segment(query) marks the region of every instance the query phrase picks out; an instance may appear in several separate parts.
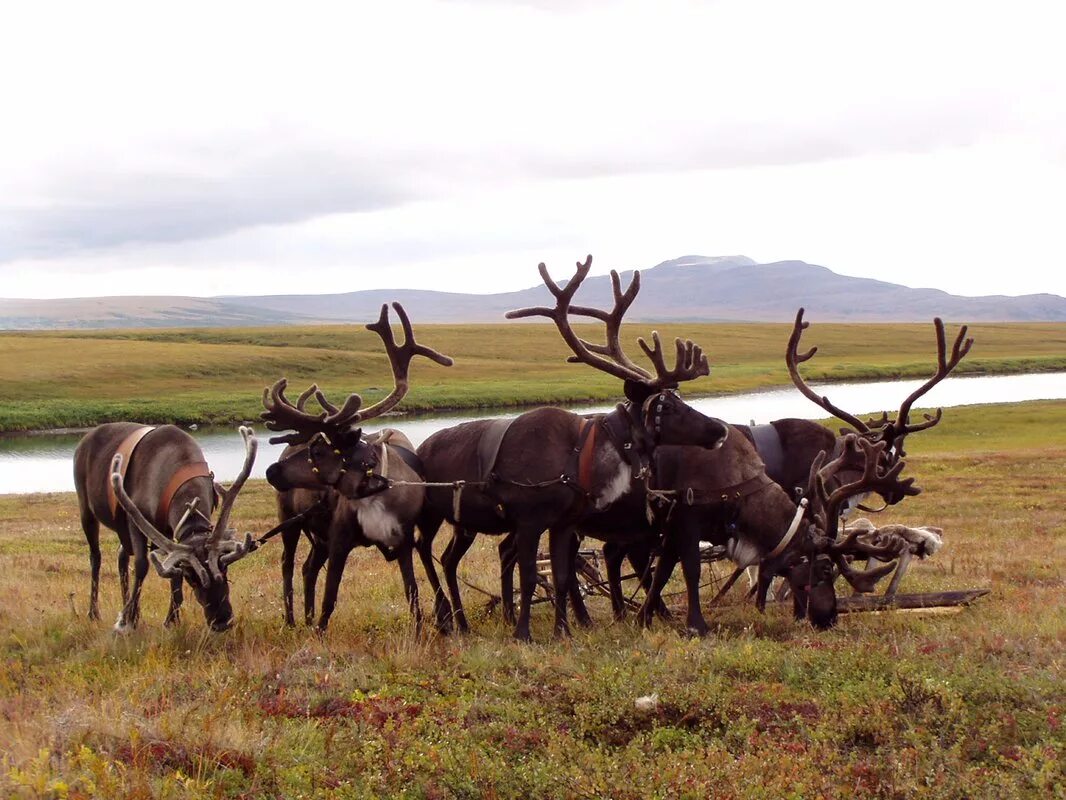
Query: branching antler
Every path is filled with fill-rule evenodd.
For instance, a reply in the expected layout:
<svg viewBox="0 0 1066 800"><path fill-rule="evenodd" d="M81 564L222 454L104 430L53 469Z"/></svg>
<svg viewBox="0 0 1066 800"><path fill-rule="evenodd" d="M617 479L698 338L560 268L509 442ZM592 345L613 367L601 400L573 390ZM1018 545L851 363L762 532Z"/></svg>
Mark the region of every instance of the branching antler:
<svg viewBox="0 0 1066 800"><path fill-rule="evenodd" d="M842 575L859 592L871 591L877 582L895 567L895 562L863 571L855 570L847 561L847 556L882 559L899 557L901 549L895 541L876 545L861 538L862 530L851 531L842 541L837 541L841 509L849 498L871 492L911 496L921 493L913 478L899 479L906 462L897 459L890 467L882 468L884 461L882 457L889 443L884 440L874 442L867 437L856 434L847 434L840 456L827 463L824 450L816 459L811 468L808 493L815 505L814 519L826 536L816 541L818 548L829 555L837 565ZM849 452L861 451L864 456L863 474L857 479L840 485L831 492L827 488L830 482L844 466Z"/></svg>
<svg viewBox="0 0 1066 800"><path fill-rule="evenodd" d="M663 348L658 333L652 332L653 345L649 346L642 337L638 343L651 360L655 371L655 375L636 364L625 353L620 342L621 321L635 299L640 287L640 274L636 270L630 284L623 292L618 272L612 270L611 275L615 307L609 312L591 307L571 305L572 299L591 268L592 258L590 254L584 263L578 262L576 272L564 288L560 288L551 277L543 263L537 266L543 281L556 300L555 307L530 307L506 312L507 319L515 319L542 316L552 320L573 354L567 359L571 363L584 363L623 380L641 383L653 388L675 387L681 382L695 379L710 372L706 357L699 346L688 340L676 339L677 358L673 370L666 366ZM568 317L571 313L600 320L606 326L606 342L602 345L584 340L573 331Z"/></svg>
<svg viewBox="0 0 1066 800"><path fill-rule="evenodd" d="M944 325L940 318L934 318L937 344L937 369L933 376L904 400L894 420L885 411L880 418L864 422L831 403L827 397L819 395L810 388L799 374L798 365L812 358L817 351L816 346L801 355L797 350L802 333L810 324L803 321L804 308L800 308L798 312L786 352L786 363L793 382L802 393L818 405L845 422L865 436L881 438L891 443L895 457L903 456L902 443L907 434L928 429L939 423L942 417L942 409L937 409L934 414L924 414L924 421L912 424L909 420L910 409L916 401L951 373L972 347L974 340L966 337L969 328L963 324L957 335L948 358Z"/></svg>
<svg viewBox="0 0 1066 800"><path fill-rule="evenodd" d="M799 342L803 331L809 327L809 323L803 320L804 309L800 308L797 314L793 329L790 336L786 352L786 364L793 382L802 394L819 406L838 418L850 425L856 430L865 434L870 433L870 428L856 417L833 404L827 396L820 396L807 384L799 373L798 365L811 359L818 350L817 346L810 348L806 353L800 354L798 350Z"/></svg>
<svg viewBox="0 0 1066 800"><path fill-rule="evenodd" d="M953 371L970 350L974 342L973 337L967 338L968 326L962 325L953 344L950 359L947 354L945 329L942 321L938 316L934 321L937 346L937 368L933 376L907 397L901 405L896 418L885 429L885 436L891 440L896 451L902 455L902 441L908 434L933 427L941 420L943 411L939 407L933 415L924 414L925 421L912 425L909 421L909 415L914 402L924 395Z"/></svg>
<svg viewBox="0 0 1066 800"><path fill-rule="evenodd" d="M272 431L295 431L291 433L273 437L269 440L271 444L300 444L306 442L316 433L329 431L334 429L327 420L334 407L323 404L324 411L314 414L305 411L305 405L311 394L320 394L317 385L313 385L300 395L295 405L284 396L288 379L282 378L270 387L264 389L262 401L265 409L260 415L268 429ZM353 397L358 399L358 395L352 395L349 400Z"/></svg>
<svg viewBox="0 0 1066 800"><path fill-rule="evenodd" d="M410 362L416 356L423 356L443 366L450 366L454 363L452 359L434 349L416 342L412 326L406 312L401 304L394 302L392 305L400 319L404 337L404 344L397 345L389 319L388 306L383 303L378 321L374 323L366 325L367 329L378 334L384 345L393 371L394 381L394 389L388 396L372 406L360 411L357 406L350 410L343 409L326 419L332 423L337 416L342 422L363 421L383 415L397 405L407 393L409 388L408 378ZM320 402L324 399L318 394Z"/></svg>
<svg viewBox="0 0 1066 800"><path fill-rule="evenodd" d="M286 379L282 379L263 391L263 403L265 410L260 415L269 430L295 432L270 438L270 443L303 444L319 433L332 437L356 424L381 415L395 407L407 393L409 388L408 378L410 362L416 356L424 356L444 366L452 366L453 360L433 349L416 342L410 321L403 307L398 303L393 303L404 331L404 344L398 345L392 332L387 305L382 305L380 316L377 322L366 325L367 329L378 334L384 344L394 376L394 389L387 397L366 409L362 408L362 397L357 393L351 393L340 407L330 402L315 383L301 394L295 405L285 397ZM323 410L316 414L305 411L305 404L313 394Z"/></svg>

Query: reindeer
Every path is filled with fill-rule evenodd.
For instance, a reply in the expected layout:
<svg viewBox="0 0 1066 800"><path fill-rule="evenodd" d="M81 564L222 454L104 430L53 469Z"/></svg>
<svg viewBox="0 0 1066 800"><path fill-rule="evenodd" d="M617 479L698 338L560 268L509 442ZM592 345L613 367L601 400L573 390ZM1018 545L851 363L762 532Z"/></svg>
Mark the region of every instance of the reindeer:
<svg viewBox="0 0 1066 800"><path fill-rule="evenodd" d="M810 325L803 320L804 309L800 308L786 348L786 365L791 379L804 396L850 426L836 435L817 421L792 418L780 419L761 426L732 425L753 444L769 478L798 500L806 491L812 465L823 450L830 459L843 458L836 466L831 481L853 480L865 470L865 452L844 446L847 435L856 434L873 443L884 441L887 446L881 450L881 469L888 470L905 456L904 441L909 434L928 429L939 423L943 413L941 408L932 415L926 414L923 422L911 423L910 414L913 404L952 372L973 346L973 338L967 338L967 326L960 327L949 357L943 321L934 319L937 347L937 367L932 376L905 399L894 419L884 413L881 419L865 422L845 411L814 391L800 375L799 365L811 359L817 351L817 346L800 355L798 350L803 331ZM640 536L640 530L648 531L638 518L634 517L635 530L623 536L616 528L608 538L604 551L615 616L620 617L625 614L620 583L622 558L628 555L647 589L647 561L655 541L650 535ZM851 494L841 511L845 516L856 507L868 511L877 511L862 505L865 495ZM898 503L904 496L887 490L882 496L885 507Z"/></svg>
<svg viewBox="0 0 1066 800"><path fill-rule="evenodd" d="M256 549L249 533L243 541L236 540L228 525L233 505L251 470L258 444L250 428L240 428L247 454L240 475L227 491L214 481L201 449L190 435L173 425L153 427L127 422L98 425L81 440L74 453L74 473L81 523L90 551L91 581L89 619L99 619L98 591L100 562L99 533L100 523L116 532L121 545L117 562L124 604L114 627L117 632L127 632L139 622L141 588L151 562L161 576L171 581L171 599L165 625L177 623L183 599L182 582L188 582L203 610L207 622L214 631L223 631L235 624L229 597L227 566ZM134 560L134 584L130 593L128 567L131 554ZM210 517L219 496L222 504L217 519L213 524Z"/></svg>
<svg viewBox="0 0 1066 800"><path fill-rule="evenodd" d="M508 312L508 319L544 316L552 320L572 352L570 362L585 363L622 380L627 403L607 415L584 416L556 408L539 408L502 424L488 419L469 422L434 433L418 449L428 482L450 485L427 487L425 509L418 526L424 542L431 543L444 519L450 521L456 532L441 558L457 628L468 630L457 581L458 563L472 542L474 533L513 534L520 574L520 606L513 635L520 640L530 640L530 607L536 579L536 553L542 532L548 529L555 591L555 635L569 634L566 610L572 558L576 548L575 527L591 509L606 509L628 494L646 470L656 447L662 444L688 444L708 448L719 447L727 434L724 423L703 415L683 403L675 388L681 383L710 373L706 357L694 342L677 339L675 367L668 369L659 333L652 333L653 345L638 341L654 367L654 373L635 364L618 346L588 343L577 335L568 323L571 301L591 268L590 255L563 289L552 280L544 264L538 265L541 277L556 300L555 308L537 307ZM639 290L639 272L623 293L617 273L612 272L616 308L611 313L595 310L616 330ZM579 619L587 620L587 612L580 608Z"/></svg>
<svg viewBox="0 0 1066 800"><path fill-rule="evenodd" d="M317 522L303 526L313 545L304 567L305 620L313 618L317 577L324 563L328 568L318 627L324 631L335 606L348 554L354 546L376 546L388 560L398 561L407 599L418 628L422 622L413 567L414 526L423 506L421 465L408 438L391 428L365 438L360 425L393 409L407 395L409 364L418 354L448 367L453 359L416 342L408 316L400 304L393 303L406 336L403 346L397 345L391 329L387 306L383 304L379 321L365 326L381 337L393 371L394 389L386 398L364 410L359 394L351 394L339 408L331 403L317 386L310 387L294 405L284 396L285 379L264 390L262 417L270 430L295 432L271 438L270 442L289 444L279 461L267 469L267 481L280 492L279 506L284 512L308 509L310 502L324 501L326 511ZM287 622L292 619L292 573L299 531L287 535L282 562ZM447 627L448 612L439 602L443 594L433 566L431 549L417 548L437 599L437 627ZM304 405L312 393L324 411L318 414L307 412ZM320 493L296 498L295 491Z"/></svg>
<svg viewBox="0 0 1066 800"><path fill-rule="evenodd" d="M820 453L811 468L807 495L797 506L786 491L769 478L751 443L742 436L731 436L722 450L709 453L692 447L663 447L657 452L655 478L674 498L664 524L662 552L650 589L639 614L642 623L648 625L675 564L680 559L689 589L688 629L703 635L708 629L699 608L699 595L693 588L700 574L699 541L703 539L726 545L729 557L741 567L761 563L758 606L764 610L770 576L785 574L792 589L796 618L808 618L817 629L830 628L837 620L834 566L857 591L871 591L876 582L896 566L894 562L862 571L852 568L845 557L892 558L901 552L897 541L876 546L858 537L858 531L837 542L839 516L845 504L853 498L873 491L900 497L919 494L911 479L899 480L905 462L897 459L891 467L882 470L885 442L875 443L852 434L846 440L842 452L826 465L826 452ZM855 452L863 456L860 478L840 483L838 473L850 469Z"/></svg>

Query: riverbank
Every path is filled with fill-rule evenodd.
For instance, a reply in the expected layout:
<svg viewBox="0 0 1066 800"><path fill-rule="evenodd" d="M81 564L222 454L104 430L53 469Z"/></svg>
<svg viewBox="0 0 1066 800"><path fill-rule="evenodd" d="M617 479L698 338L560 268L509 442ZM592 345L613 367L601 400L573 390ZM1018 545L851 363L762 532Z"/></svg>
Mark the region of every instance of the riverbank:
<svg viewBox="0 0 1066 800"><path fill-rule="evenodd" d="M597 625L566 642L550 643L551 610L534 607L534 645L519 645L475 591L465 590L474 632L464 637L413 636L397 570L372 549L354 550L327 636L282 626L277 541L232 567L232 598L239 625L224 636L208 635L190 591L184 619L175 629L161 629L169 591L153 571L145 585L143 625L128 638L112 635L109 623L118 609L115 536L104 530L101 599L105 622L84 619L89 582L87 553L73 493L0 497L0 738L5 742L0 794L33 797L195 798L384 796L407 797L957 797L1002 799L1058 796L1065 781L1066 747L1061 656L1066 634L1066 515L1066 402L959 409L908 444L908 471L925 491L878 518L880 522L941 525L946 545L934 558L913 563L902 588L909 592L988 586L993 593L955 615L848 615L832 632L816 633L792 620L787 608L771 608L765 616L741 600L709 614L713 636L695 641L660 623L646 633L631 622L613 623L604 600L589 603ZM263 482L253 482L235 505L238 529L263 531L274 522L274 495ZM495 540L477 541L461 568L464 578L494 590L498 573ZM656 694L651 711L637 711L635 699Z"/></svg>
<svg viewBox="0 0 1066 800"><path fill-rule="evenodd" d="M105 421L132 419L155 424L230 425L258 418L262 388L285 375L296 391L316 381L335 399L357 391L371 403L391 388L391 373L376 336L355 325L257 329L0 333L0 432L90 427ZM566 364L567 351L551 325L513 325L417 326L418 339L456 358L454 367L445 369L420 359L412 366L412 388L402 408L411 411L446 411L488 408L520 408L543 404L607 402L619 397L619 381L585 366ZM810 381L855 381L928 376L936 360L932 325L815 325L805 335L804 346L819 345L819 354L803 371ZM664 337L682 336L703 343L712 365L712 376L685 385L686 396L713 396L789 385L782 360L790 325L675 324L659 326ZM1066 324L983 324L970 328L978 343L954 374L1012 374L1066 370ZM635 337L647 334L653 325L627 325L623 335L636 357ZM584 336L599 337L596 326L575 326Z"/></svg>

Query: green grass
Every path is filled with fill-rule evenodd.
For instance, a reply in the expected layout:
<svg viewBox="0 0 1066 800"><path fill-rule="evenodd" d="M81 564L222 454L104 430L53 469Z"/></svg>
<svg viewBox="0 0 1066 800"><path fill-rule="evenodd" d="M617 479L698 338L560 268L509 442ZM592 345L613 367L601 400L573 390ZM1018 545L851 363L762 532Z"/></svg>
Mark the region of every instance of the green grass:
<svg viewBox="0 0 1066 800"><path fill-rule="evenodd" d="M357 325L254 329L0 333L0 431L82 427L124 418L151 423L231 423L259 418L261 389L286 375L295 389L317 381L333 398L358 390L370 403L391 389L391 375L378 338ZM565 364L566 349L552 326L516 324L417 327L419 340L453 356L457 364L448 370L420 359L413 368L412 388L403 406L409 410L456 409L609 400L619 395L619 381L585 366ZM935 355L932 325L814 325L806 338L821 349L805 371L810 380L856 380L930 375ZM707 347L713 375L685 387L689 395L728 393L788 384L782 357L790 326L768 324L671 324L661 326L664 336L692 337ZM971 329L978 342L956 374L1015 373L1066 369L1066 324L982 324ZM652 326L633 325L623 333L634 355L639 352L634 340Z"/></svg>
<svg viewBox="0 0 1066 800"><path fill-rule="evenodd" d="M467 637L413 636L396 568L368 549L353 553L330 631L323 637L282 626L276 542L233 567L233 600L241 622L225 636L207 635L193 600L176 630L162 630L167 588L154 573L147 581L142 628L124 639L83 618L89 582L87 554L70 493L0 498L0 795L20 797L206 798L255 797L739 797L1027 798L1064 796L1066 594L1066 402L951 409L938 429L913 437L908 471L925 490L881 519L944 526L946 547L931 560L916 563L903 584L907 592L990 586L993 594L956 614L850 615L829 633L815 633L776 607L763 616L741 600L708 614L714 634L694 641L661 624L646 633L630 623L612 624L604 601L590 602L597 625L568 642L550 643L551 615L546 606L535 607L533 646L517 645L475 591L465 591L474 631ZM273 501L268 486L256 481L236 506L240 529L262 530L272 523ZM494 589L497 573L493 540L474 546L461 573L473 583ZM119 610L114 536L106 532L101 602L106 619ZM634 699L657 693L657 711L638 713Z"/></svg>

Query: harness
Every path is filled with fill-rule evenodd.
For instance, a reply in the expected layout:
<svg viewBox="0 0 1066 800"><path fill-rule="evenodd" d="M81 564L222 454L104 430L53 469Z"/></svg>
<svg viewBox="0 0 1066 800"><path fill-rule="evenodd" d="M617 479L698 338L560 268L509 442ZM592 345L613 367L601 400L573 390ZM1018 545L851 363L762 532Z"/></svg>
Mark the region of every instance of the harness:
<svg viewBox="0 0 1066 800"><path fill-rule="evenodd" d="M163 530L167 527L170 509L174 498L183 486L191 480L201 477L214 478L213 474L205 461L193 461L180 466L171 477L160 496L155 519L156 527ZM156 429L154 426L143 426L132 431L119 445L115 452L123 456L119 469L123 484L134 451L146 435ZM118 499L110 480L107 483L107 492L108 504L112 517L116 515L118 507Z"/></svg>

